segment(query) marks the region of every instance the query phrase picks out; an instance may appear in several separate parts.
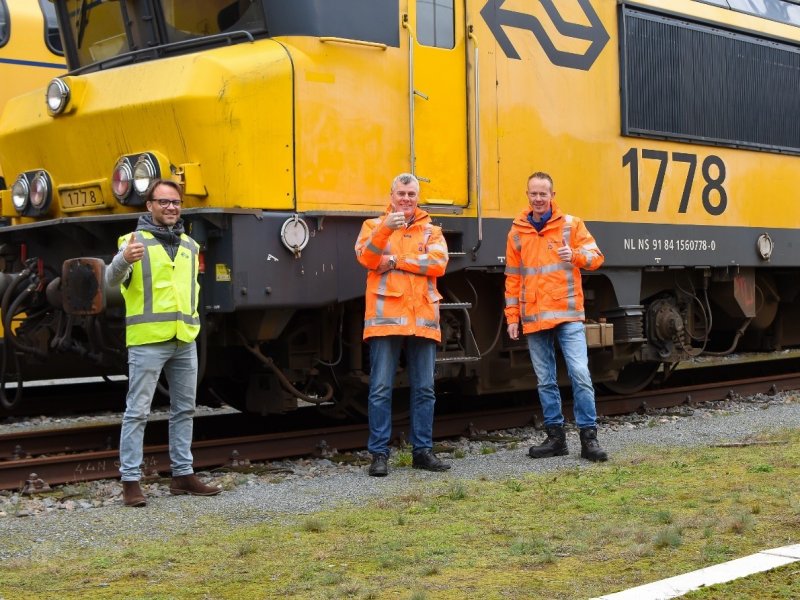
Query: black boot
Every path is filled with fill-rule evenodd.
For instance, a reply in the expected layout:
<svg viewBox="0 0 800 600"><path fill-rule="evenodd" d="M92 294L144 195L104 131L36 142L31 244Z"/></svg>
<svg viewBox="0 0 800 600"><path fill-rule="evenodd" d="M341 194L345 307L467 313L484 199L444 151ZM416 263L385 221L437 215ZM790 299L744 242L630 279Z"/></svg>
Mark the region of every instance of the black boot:
<svg viewBox="0 0 800 600"><path fill-rule="evenodd" d="M420 469L437 472L445 471L450 469L451 465L437 458L431 449L425 449L413 453L412 458L412 467L416 469Z"/></svg>
<svg viewBox="0 0 800 600"><path fill-rule="evenodd" d="M597 439L597 429L593 427L589 428L584 428L580 430L581 451L581 457L592 461L599 462L606 461L608 457L606 452L602 450Z"/></svg>
<svg viewBox="0 0 800 600"><path fill-rule="evenodd" d="M546 426L547 437L542 444L530 448L528 453L531 458L542 458L567 455L568 450L565 433L563 425L558 426Z"/></svg>
<svg viewBox="0 0 800 600"><path fill-rule="evenodd" d="M388 475L388 465L387 463L388 459L387 455L378 453L373 455L371 464L369 470L369 475L375 477L383 477Z"/></svg>

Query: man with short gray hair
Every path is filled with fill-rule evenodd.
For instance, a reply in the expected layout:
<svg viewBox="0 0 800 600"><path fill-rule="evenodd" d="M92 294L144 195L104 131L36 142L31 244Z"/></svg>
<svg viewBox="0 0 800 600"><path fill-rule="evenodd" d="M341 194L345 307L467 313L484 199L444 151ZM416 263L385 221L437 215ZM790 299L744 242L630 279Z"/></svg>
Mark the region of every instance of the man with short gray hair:
<svg viewBox="0 0 800 600"><path fill-rule="evenodd" d="M389 205L384 216L364 221L355 248L357 260L367 269L366 303L364 337L370 348L370 379L368 409L370 431L368 448L373 458L369 471L370 476L386 476L391 432L391 402L393 385L401 351L405 351L410 389L410 440L413 456L412 467L433 471L449 470L450 465L438 459L432 451L432 430L435 398L434 391L434 376L436 345L441 339L439 320L439 302L441 298L436 286L437 278L445 273L448 260L447 246L440 227L434 225L429 215L418 207L420 186L416 176L404 172L393 179Z"/></svg>

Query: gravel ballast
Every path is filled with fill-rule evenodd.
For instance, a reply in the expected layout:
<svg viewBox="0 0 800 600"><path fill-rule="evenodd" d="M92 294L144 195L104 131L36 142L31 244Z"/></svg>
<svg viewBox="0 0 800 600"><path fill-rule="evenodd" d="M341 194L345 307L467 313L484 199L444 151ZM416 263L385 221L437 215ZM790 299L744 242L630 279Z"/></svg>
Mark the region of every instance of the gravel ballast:
<svg viewBox="0 0 800 600"><path fill-rule="evenodd" d="M391 496L438 481L502 479L575 468L593 468L593 464L579 457L580 447L576 429L568 425L569 456L535 460L526 457L528 446L540 443L545 433L532 427L505 431L508 443L493 434L492 441L454 440L447 443L465 458L450 458L444 453L439 455L453 465L447 473L432 473L391 465L388 478L368 478L365 467L335 463L325 458L272 462L265 473L200 473L203 479L230 488L215 497L170 496L164 482L143 485L149 503L144 509L122 507L120 481L112 480L79 484L80 492L70 499L66 493L32 498L9 492L0 493L0 526L3 530L0 560L29 556L44 557L77 549L116 546L116 536L164 539L196 530L198 520L207 516L222 516L231 526L292 518L345 504L358 505L378 496ZM696 408L682 407L602 420L597 437L612 461L633 456L644 446L699 446L746 440L763 431L800 427L800 400L792 393L769 396L762 395L707 404Z"/></svg>

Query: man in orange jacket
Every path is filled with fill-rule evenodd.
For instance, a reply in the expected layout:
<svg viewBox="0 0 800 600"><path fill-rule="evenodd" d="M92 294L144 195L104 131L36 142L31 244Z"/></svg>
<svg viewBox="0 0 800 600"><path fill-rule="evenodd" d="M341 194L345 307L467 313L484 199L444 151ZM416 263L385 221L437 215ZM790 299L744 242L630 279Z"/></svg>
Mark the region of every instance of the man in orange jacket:
<svg viewBox="0 0 800 600"><path fill-rule="evenodd" d="M414 175L403 173L394 178L391 186L390 204L385 215L364 222L355 247L357 259L367 270L366 303L364 337L370 348L370 378L368 412L370 430L368 448L373 458L369 471L370 476L386 476L391 432L391 405L392 389L401 351L404 347L410 387L410 440L413 454L412 467L434 471L444 471L451 467L432 453L432 432L434 405L434 375L436 344L441 341L439 321L439 302L441 298L436 286L436 278L444 274L448 261L447 247L440 227L433 225L430 216L418 207L419 183Z"/></svg>
<svg viewBox="0 0 800 600"><path fill-rule="evenodd" d="M529 177L527 184L528 207L514 220L507 241L505 280L505 312L508 336L515 341L519 338L521 320L536 377L547 435L543 444L529 448L529 457L536 458L568 455L560 395L557 380L554 340L557 339L566 363L573 390L573 410L580 432L581 456L592 461L605 461L608 457L597 441L595 397L589 370L584 323L585 319L580 269L595 270L603 263L604 257L582 220L562 212L554 201L555 193L552 179L547 173L537 172Z"/></svg>

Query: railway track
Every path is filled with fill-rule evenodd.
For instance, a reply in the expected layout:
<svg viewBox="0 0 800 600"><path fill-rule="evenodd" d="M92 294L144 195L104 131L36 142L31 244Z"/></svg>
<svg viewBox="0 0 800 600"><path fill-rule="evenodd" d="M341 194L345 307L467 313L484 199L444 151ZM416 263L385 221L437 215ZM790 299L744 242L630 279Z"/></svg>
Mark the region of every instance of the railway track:
<svg viewBox="0 0 800 600"><path fill-rule="evenodd" d="M119 424L105 424L56 430L29 431L0 435L0 489L23 489L32 493L43 486L117 477ZM196 468L201 469L322 453L334 449L339 451L363 448L367 433L366 424L296 426L290 430L266 431L267 425L249 415L231 414L196 419L193 449ZM626 396L598 396L598 414L614 415L724 399L732 395L747 396L759 393L772 393L800 389L800 371L702 384L683 385ZM516 406L468 412L436 415L434 434L437 439L474 435L478 431L489 431L530 425L536 414L531 403ZM169 469L168 447L166 443L166 421L155 421L149 425L145 442L145 473L167 473ZM409 427L407 419L394 422L395 436L403 436ZM296 425L304 419L295 419Z"/></svg>

